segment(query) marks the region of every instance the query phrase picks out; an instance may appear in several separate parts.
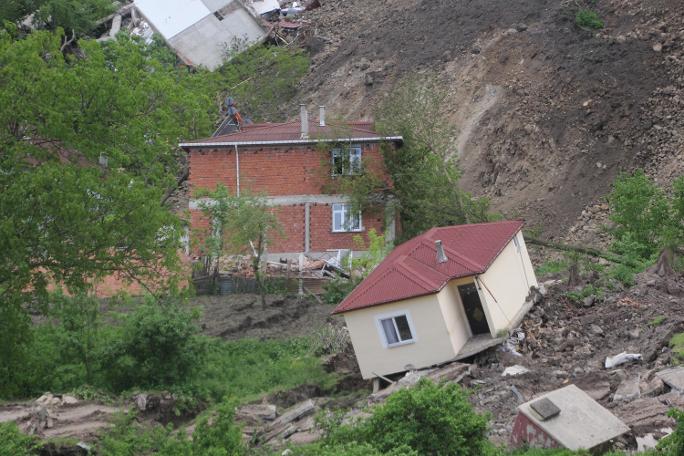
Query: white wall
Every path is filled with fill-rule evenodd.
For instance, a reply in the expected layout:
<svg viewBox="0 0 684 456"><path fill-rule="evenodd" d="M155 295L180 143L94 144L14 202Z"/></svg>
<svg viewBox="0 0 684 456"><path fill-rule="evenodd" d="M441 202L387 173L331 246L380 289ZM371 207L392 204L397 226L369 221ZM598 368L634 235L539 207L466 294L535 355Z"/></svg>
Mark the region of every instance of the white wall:
<svg viewBox="0 0 684 456"><path fill-rule="evenodd" d="M408 370L407 366L420 368L448 361L456 355L445 323L437 293L345 313L344 315L363 378L370 378ZM401 310L408 311L415 330L416 343L385 348L382 337L376 325L376 316Z"/></svg>
<svg viewBox="0 0 684 456"><path fill-rule="evenodd" d="M486 311L493 337L501 330L508 330L522 309L531 286L537 287L538 283L523 239L522 232L518 232L515 237L519 246L517 248L513 239L509 243L486 272L480 276L481 294L485 299L483 304L487 307Z"/></svg>

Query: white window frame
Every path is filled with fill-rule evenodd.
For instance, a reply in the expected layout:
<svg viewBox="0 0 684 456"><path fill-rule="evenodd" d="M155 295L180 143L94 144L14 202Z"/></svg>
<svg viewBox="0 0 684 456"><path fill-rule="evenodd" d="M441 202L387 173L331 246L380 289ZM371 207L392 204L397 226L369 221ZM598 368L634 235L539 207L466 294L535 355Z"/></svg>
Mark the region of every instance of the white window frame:
<svg viewBox="0 0 684 456"><path fill-rule="evenodd" d="M362 212L358 210L357 218L358 216L358 228L350 228L350 220L351 204L347 203L332 203L332 219L331 223L332 227L332 232L336 233L353 232L360 232L364 231L363 223ZM336 214L341 214L341 226L336 228L335 223L335 218Z"/></svg>
<svg viewBox="0 0 684 456"><path fill-rule="evenodd" d="M331 172L331 176L349 176L362 174L362 163L363 151L361 145L353 145L344 149L340 148L334 148L331 152L331 163L332 167ZM339 159L343 160L341 168L341 173L337 171L338 167L336 162Z"/></svg>
<svg viewBox="0 0 684 456"><path fill-rule="evenodd" d="M393 312L376 315L375 318L376 325L381 342L384 348L392 348L410 344L416 343L418 339L414 324L409 311L407 310L399 310ZM391 319L393 323L398 337L400 337L399 329L396 324L395 317L405 316L407 320L412 337L411 339L401 340L396 343L389 343L383 326L381 322L384 320Z"/></svg>

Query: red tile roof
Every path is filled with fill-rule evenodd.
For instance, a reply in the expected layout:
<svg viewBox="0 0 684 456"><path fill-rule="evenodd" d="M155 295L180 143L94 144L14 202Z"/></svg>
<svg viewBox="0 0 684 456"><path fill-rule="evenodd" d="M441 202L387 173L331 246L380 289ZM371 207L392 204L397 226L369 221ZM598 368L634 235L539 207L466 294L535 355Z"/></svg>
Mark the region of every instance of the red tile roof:
<svg viewBox="0 0 684 456"><path fill-rule="evenodd" d="M503 221L497 222L434 228L396 247L375 270L344 299L334 310L334 314L347 312L386 303L438 292L452 279L484 273L524 224L520 221ZM448 260L443 263L437 263L436 240L441 240Z"/></svg>
<svg viewBox="0 0 684 456"><path fill-rule="evenodd" d="M180 147L191 147L219 145L230 145L243 143L250 144L263 144L289 142L295 141L316 142L323 140L354 140L377 141L386 140L401 141L401 137L397 136L387 137L379 134L373 130L373 121L365 121L349 122L342 124L329 124L322 128L317 121L309 121L309 139L301 139L301 133L300 120L282 123L267 123L244 125L240 131L205 139L182 143Z"/></svg>

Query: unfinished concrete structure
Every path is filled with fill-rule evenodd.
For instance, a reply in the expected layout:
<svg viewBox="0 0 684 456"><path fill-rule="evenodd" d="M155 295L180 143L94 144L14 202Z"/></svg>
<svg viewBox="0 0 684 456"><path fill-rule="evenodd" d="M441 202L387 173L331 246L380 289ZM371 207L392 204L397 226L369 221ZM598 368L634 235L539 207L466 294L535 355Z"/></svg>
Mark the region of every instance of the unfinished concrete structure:
<svg viewBox="0 0 684 456"><path fill-rule="evenodd" d="M241 49L248 45L262 41L267 35L255 10L247 6L240 0L135 0L135 7L156 32L160 34L168 44L186 64L194 66L203 66L211 70L216 68L222 64L235 46Z"/></svg>
<svg viewBox="0 0 684 456"><path fill-rule="evenodd" d="M344 315L363 378L369 379L409 370L423 368L465 358L503 341L511 328L515 328L532 305L528 298L531 288L538 285L522 234L520 221L499 222L435 228L397 247L332 313Z"/></svg>
<svg viewBox="0 0 684 456"><path fill-rule="evenodd" d="M612 440L629 431L629 427L575 385L571 385L545 394L519 406L511 440L514 445L547 448L566 448L572 450L585 450L604 451L608 449Z"/></svg>

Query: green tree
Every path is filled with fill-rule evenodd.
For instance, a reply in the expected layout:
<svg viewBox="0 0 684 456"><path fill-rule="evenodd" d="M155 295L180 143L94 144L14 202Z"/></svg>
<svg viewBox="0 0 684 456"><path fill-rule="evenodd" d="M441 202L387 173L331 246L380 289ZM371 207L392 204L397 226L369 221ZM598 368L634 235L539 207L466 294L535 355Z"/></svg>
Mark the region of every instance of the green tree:
<svg viewBox="0 0 684 456"><path fill-rule="evenodd" d="M45 23L49 28L54 29L60 27L69 32L80 36L90 32L96 27L96 21L103 18L114 11L114 3L110 0L39 0L40 6L36 12L36 19Z"/></svg>
<svg viewBox="0 0 684 456"><path fill-rule="evenodd" d="M391 191L398 202L403 238L410 238L432 227L486 221L488 217L488 204L486 200L474 198L458 187L460 172L457 164L455 139L457 135L448 119L446 101L449 95L433 76L404 79L380 105L376 113L377 127L383 134L404 136L403 147L397 149L391 146L384 147L385 163L393 184Z"/></svg>
<svg viewBox="0 0 684 456"><path fill-rule="evenodd" d="M614 237L613 250L623 255L646 261L653 261L656 256L660 254L656 270L661 275L670 273L675 252L684 242L684 175L673 182L672 191L668 194L660 188L640 170L632 174L623 174L618 177L608 198L611 210L610 219L613 223L611 230Z"/></svg>
<svg viewBox="0 0 684 456"><path fill-rule="evenodd" d="M253 272L262 297L262 301L265 305L264 289L261 271L261 261L268 242L274 236L282 233L282 228L264 198L244 193L240 195L232 195L226 187L219 184L214 191L199 191L196 195L207 199L198 206L210 222L209 231L204 233L203 238L204 250L212 259L215 265L214 277L218 277L221 257L227 254L238 254L246 251L251 255Z"/></svg>

